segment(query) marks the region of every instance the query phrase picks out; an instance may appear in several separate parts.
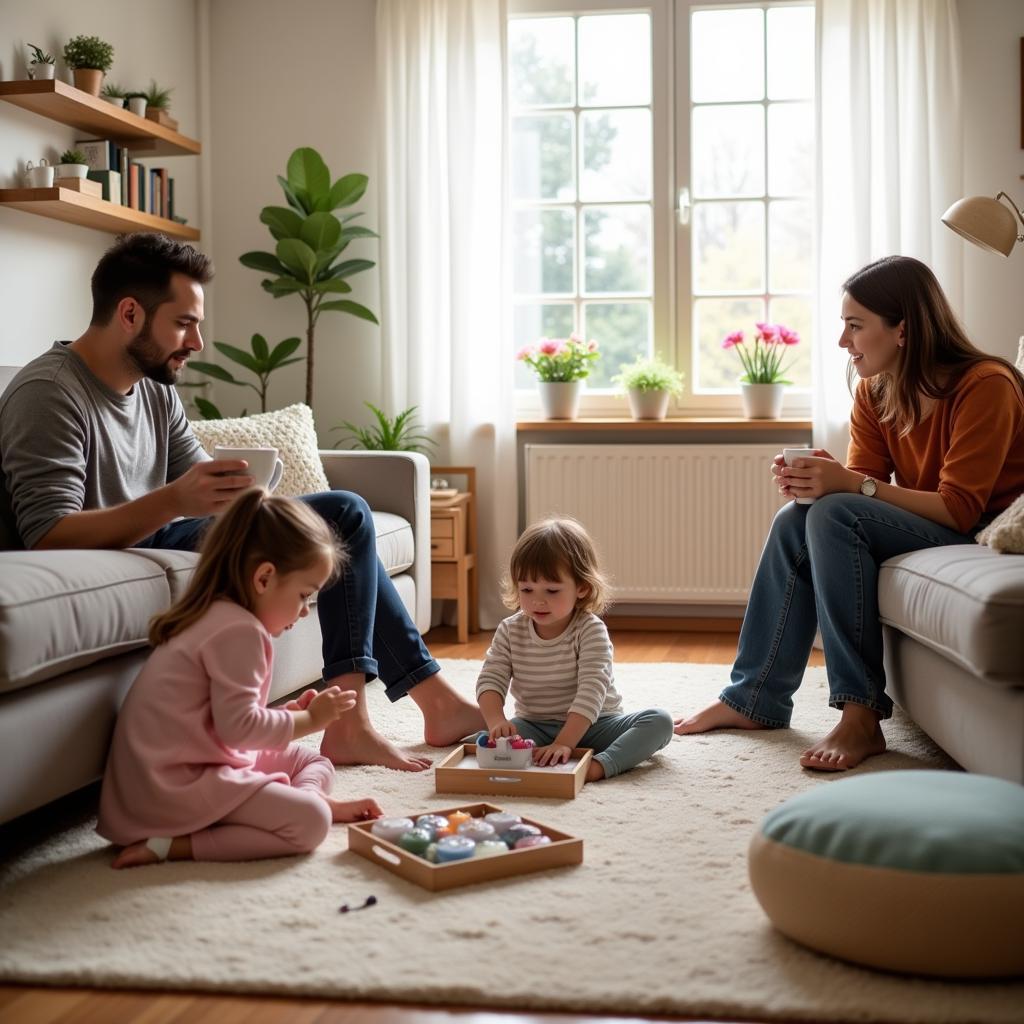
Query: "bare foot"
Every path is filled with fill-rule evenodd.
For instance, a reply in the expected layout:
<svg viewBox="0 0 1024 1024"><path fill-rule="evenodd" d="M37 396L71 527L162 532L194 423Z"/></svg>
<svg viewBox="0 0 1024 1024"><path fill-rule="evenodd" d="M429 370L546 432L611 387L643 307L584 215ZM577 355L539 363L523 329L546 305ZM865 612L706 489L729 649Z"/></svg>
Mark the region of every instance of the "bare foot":
<svg viewBox="0 0 1024 1024"><path fill-rule="evenodd" d="M717 729L736 729L759 730L768 728L735 710L721 701L717 701L693 716L674 719L674 734L679 735L695 734Z"/></svg>
<svg viewBox="0 0 1024 1024"><path fill-rule="evenodd" d="M352 765L380 765L397 770L420 772L430 767L432 763L429 759L406 753L382 736L369 723L358 729L351 728L351 723L342 718L326 728L319 751L337 766Z"/></svg>
<svg viewBox="0 0 1024 1024"><path fill-rule="evenodd" d="M822 771L844 771L857 766L866 758L884 753L886 745L877 714L869 708L851 703L845 703L839 723L826 737L804 752L800 759L801 767Z"/></svg>
<svg viewBox="0 0 1024 1024"><path fill-rule="evenodd" d="M587 770L586 777L587 782L597 781L605 778L605 773L603 765L597 760L592 758Z"/></svg>
<svg viewBox="0 0 1024 1024"><path fill-rule="evenodd" d="M458 742L464 737L485 728L483 716L478 706L455 692L439 674L428 678L411 689L408 694L420 708L424 719L424 741L431 746L447 746Z"/></svg>
<svg viewBox="0 0 1024 1024"><path fill-rule="evenodd" d="M341 801L328 797L326 799L332 813L332 819L334 823L367 821L382 817L383 811L373 798L366 798L349 801Z"/></svg>
<svg viewBox="0 0 1024 1024"><path fill-rule="evenodd" d="M112 868L119 869L158 863L159 859L156 853L149 849L145 841L140 841L122 849L111 864Z"/></svg>

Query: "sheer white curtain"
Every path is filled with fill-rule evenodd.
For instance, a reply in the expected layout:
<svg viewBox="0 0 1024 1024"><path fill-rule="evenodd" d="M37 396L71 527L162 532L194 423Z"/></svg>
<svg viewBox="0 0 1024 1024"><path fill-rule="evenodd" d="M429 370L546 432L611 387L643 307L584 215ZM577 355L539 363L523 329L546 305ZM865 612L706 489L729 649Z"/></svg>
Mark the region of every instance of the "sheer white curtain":
<svg viewBox="0 0 1024 1024"><path fill-rule="evenodd" d="M962 194L961 63L956 0L817 0L818 39L817 209L818 299L814 383L814 443L845 461L851 401L845 378L847 359L837 345L842 281L869 261L897 253L920 259L932 268L955 308L962 308L962 241L939 222L942 212Z"/></svg>
<svg viewBox="0 0 1024 1024"><path fill-rule="evenodd" d="M482 625L493 626L506 612L501 608L496 581L516 535L517 511L513 368L505 303L506 117L504 53L505 0L378 0L377 29L381 139L382 394L388 410L417 405L421 422L442 439L443 464L477 467L480 607Z"/></svg>

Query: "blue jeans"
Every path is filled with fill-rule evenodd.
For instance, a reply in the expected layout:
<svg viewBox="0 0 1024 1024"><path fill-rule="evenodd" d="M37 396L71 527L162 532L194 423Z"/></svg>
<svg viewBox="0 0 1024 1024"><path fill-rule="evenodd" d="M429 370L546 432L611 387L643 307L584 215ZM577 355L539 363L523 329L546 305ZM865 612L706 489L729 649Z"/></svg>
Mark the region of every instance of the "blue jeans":
<svg viewBox="0 0 1024 1024"><path fill-rule="evenodd" d="M432 659L377 555L374 526L369 506L355 493L335 490L301 498L330 525L345 542L349 557L348 567L338 580L318 594L317 609L322 637L324 667L323 676L326 681L347 673L362 672L368 682L379 675L385 685L385 693L392 702L405 695L416 684L440 671L440 666ZM210 518L186 518L170 523L134 546L181 550L197 550Z"/></svg>
<svg viewBox="0 0 1024 1024"><path fill-rule="evenodd" d="M607 779L634 767L667 745L673 737L673 718L667 711L658 707L630 714L613 714L601 716L591 726L576 745L582 748L591 748L595 751L594 758L602 764ZM565 724L564 720L532 720L516 717L511 720L524 739L533 739L538 746L546 746L552 743Z"/></svg>
<svg viewBox="0 0 1024 1024"><path fill-rule="evenodd" d="M817 628L821 630L832 707L841 708L847 701L869 707L885 719L892 715L892 700L886 695L877 589L879 564L892 556L935 546L973 543L973 538L879 500L858 494L829 494L808 505L789 503L777 513L758 565L742 626L730 685L720 694L721 701L756 722L771 727L788 727L792 712L792 695L800 685Z"/></svg>

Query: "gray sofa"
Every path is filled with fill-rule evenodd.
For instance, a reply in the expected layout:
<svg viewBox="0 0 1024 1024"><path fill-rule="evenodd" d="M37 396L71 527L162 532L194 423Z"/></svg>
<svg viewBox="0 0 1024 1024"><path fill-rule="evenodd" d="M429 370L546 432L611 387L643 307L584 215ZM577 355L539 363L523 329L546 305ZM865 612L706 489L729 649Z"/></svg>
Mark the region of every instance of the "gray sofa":
<svg viewBox="0 0 1024 1024"><path fill-rule="evenodd" d="M92 782L101 776L117 711L148 652L146 636L149 619L182 593L198 557L191 553L135 549L124 551L0 551L0 780L0 824ZM323 451L321 457L330 486L360 493L373 509L379 554L416 626L424 632L430 623L430 539L429 464L421 454ZM321 638L317 616L310 615L276 641L271 700L303 688L321 677ZM16 370L0 366L0 393Z"/></svg>

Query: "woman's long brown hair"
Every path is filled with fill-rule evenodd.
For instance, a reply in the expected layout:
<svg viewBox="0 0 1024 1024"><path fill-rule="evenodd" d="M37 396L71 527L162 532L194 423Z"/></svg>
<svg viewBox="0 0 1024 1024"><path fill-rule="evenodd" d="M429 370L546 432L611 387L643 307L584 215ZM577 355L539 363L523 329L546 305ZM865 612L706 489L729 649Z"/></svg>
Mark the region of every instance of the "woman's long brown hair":
<svg viewBox="0 0 1024 1024"><path fill-rule="evenodd" d="M343 570L346 560L343 546L326 522L304 503L290 498L272 496L261 489L252 489L241 495L213 524L203 539L200 560L186 591L176 603L150 622L149 641L154 646L160 645L198 621L215 601L225 599L251 610L253 603L252 577L260 563L270 562L281 575L308 568L320 559L330 563L332 578Z"/></svg>
<svg viewBox="0 0 1024 1024"><path fill-rule="evenodd" d="M982 352L970 341L930 268L919 260L903 256L889 256L867 265L844 282L843 290L858 303L877 315L891 328L904 323L905 345L900 349L895 371L873 377L867 384L880 421L895 426L901 435L907 435L920 421L922 396L934 399L948 398L956 389L963 374L982 360L997 362L1010 369L1024 397L1024 377L1008 360ZM851 363L846 371L852 389L855 372Z"/></svg>

